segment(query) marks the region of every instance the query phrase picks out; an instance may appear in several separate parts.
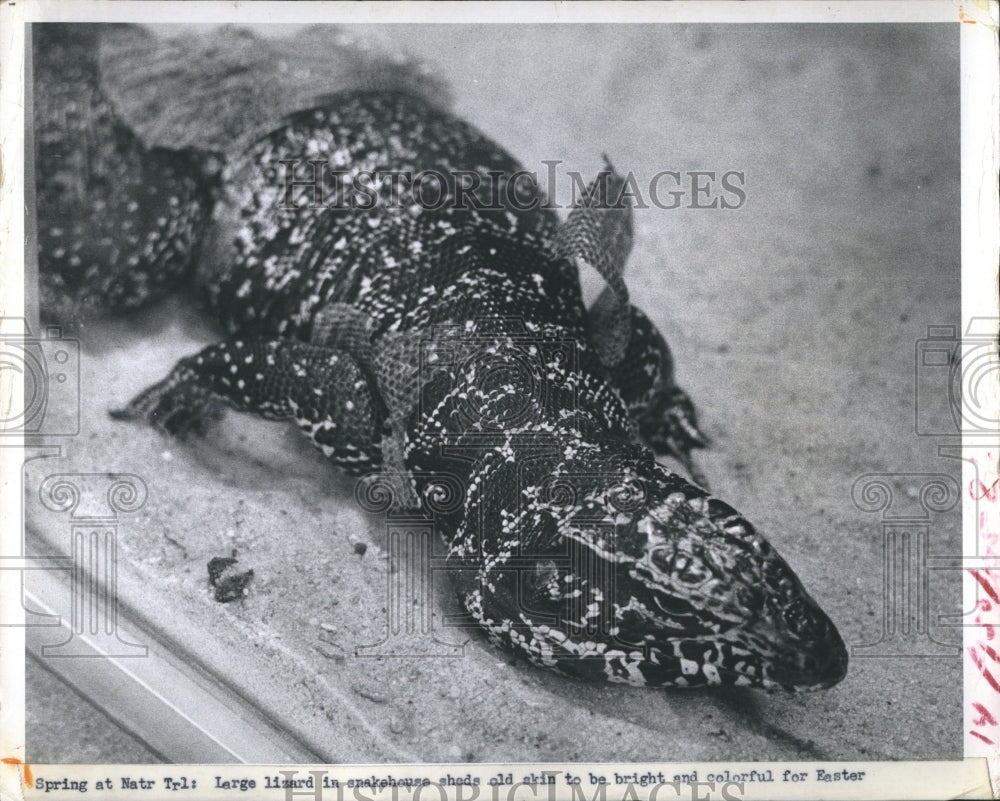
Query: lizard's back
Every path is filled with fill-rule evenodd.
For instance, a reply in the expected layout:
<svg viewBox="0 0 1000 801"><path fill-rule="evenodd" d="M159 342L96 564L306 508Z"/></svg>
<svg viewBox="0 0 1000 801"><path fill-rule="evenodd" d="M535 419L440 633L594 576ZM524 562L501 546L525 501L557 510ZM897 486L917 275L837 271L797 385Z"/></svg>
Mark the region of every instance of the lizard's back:
<svg viewBox="0 0 1000 801"><path fill-rule="evenodd" d="M550 253L557 222L533 179L508 153L463 121L421 99L401 92L355 92L332 97L326 105L292 115L283 126L252 144L227 170L225 195L217 208L209 245L198 272L217 314L232 333L310 337L315 313L333 303L349 304L373 319L373 335L464 319L472 309L480 316L516 315L532 322L558 324L578 333L584 317L576 268Z"/></svg>

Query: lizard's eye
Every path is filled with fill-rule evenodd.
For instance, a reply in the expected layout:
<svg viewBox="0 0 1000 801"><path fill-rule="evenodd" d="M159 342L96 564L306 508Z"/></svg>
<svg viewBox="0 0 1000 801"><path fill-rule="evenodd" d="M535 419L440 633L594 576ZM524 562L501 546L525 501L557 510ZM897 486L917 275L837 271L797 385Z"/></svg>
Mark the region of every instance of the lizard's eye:
<svg viewBox="0 0 1000 801"><path fill-rule="evenodd" d="M663 576L669 582L674 582L690 588L698 587L711 577L711 572L699 554L669 546L661 546L652 550L649 557L652 564Z"/></svg>
<svg viewBox="0 0 1000 801"><path fill-rule="evenodd" d="M685 584L696 586L701 584L709 577L709 573L705 569L705 565L694 557L685 555L675 561L674 568L674 577L679 581Z"/></svg>

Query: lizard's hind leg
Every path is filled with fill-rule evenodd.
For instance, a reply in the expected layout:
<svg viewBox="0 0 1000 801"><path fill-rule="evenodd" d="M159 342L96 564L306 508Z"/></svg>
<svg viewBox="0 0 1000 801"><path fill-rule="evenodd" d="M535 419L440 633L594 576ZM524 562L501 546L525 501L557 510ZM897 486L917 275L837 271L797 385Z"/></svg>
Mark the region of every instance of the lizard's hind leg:
<svg viewBox="0 0 1000 801"><path fill-rule="evenodd" d="M696 483L708 488L706 480L692 458L692 449L708 446L708 439L699 428L694 405L689 396L675 382L673 357L663 336L645 314L634 306L630 306L630 337L624 358L611 369L612 378L628 408L640 438L658 455L668 455L680 461Z"/></svg>
<svg viewBox="0 0 1000 801"><path fill-rule="evenodd" d="M122 409L110 412L115 419L143 419L169 434L179 437L189 433L204 433L207 424L218 415L223 404L270 419L293 419L310 440L341 468L357 474L381 465L381 428L384 411L362 370L348 353L291 339L269 340L230 340L215 344L179 362L165 379L145 390Z"/></svg>

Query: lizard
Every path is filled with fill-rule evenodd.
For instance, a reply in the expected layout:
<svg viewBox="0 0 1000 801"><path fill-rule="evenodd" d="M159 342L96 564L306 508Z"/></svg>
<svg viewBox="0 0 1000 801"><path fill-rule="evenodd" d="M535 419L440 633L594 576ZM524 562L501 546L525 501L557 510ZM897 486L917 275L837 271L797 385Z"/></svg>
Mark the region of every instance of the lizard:
<svg viewBox="0 0 1000 801"><path fill-rule="evenodd" d="M493 641L539 665L572 677L650 687L729 685L798 691L830 687L847 675L847 651L836 628L785 561L747 519L707 490L690 453L705 444L690 397L676 384L672 351L649 317L630 301L622 273L632 244L632 207L620 197L623 180L608 163L562 223L517 159L468 123L417 92L363 89L331 94L297 112L221 161L192 149L152 151L119 119L91 64L81 69L91 106L87 142L111 140L135 164L159 159L158 170L143 172L110 217L134 218L144 237L118 237L99 231L115 270L68 263L73 241L94 239L85 226L71 231L66 246L50 232L58 190L38 157L40 270L53 299L75 289L136 308L179 282L194 285L227 337L180 361L166 377L111 413L116 419L145 421L174 437L203 432L223 407L295 424L334 465L350 473L374 478L396 507L430 515L447 546L460 602ZM608 286L589 310L583 303L578 270L587 264L600 271ZM40 141L66 147L64 129L36 110ZM108 190L84 181L91 211ZM692 480L662 462L664 455L679 460ZM433 174L436 193L429 201L425 191Z"/></svg>

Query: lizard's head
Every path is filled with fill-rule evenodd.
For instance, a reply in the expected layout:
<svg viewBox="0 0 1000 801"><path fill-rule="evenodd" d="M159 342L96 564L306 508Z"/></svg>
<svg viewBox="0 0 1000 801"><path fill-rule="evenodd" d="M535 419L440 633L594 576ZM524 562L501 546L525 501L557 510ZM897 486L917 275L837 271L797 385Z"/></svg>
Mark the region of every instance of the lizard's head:
<svg viewBox="0 0 1000 801"><path fill-rule="evenodd" d="M531 641L542 661L570 674L644 686L687 687L720 684L800 691L829 687L844 678L847 667L847 650L833 623L807 593L795 573L762 536L735 510L658 464L648 462L610 479L584 478L580 493L563 503L548 492L545 507L559 530L559 540L572 543L569 564L560 570L555 561L538 578L532 597L552 599L552 612L562 619L557 626L536 626L523 612L518 616L531 630Z"/></svg>
<svg viewBox="0 0 1000 801"><path fill-rule="evenodd" d="M493 458L474 486L492 488L489 496L475 492L477 512L466 516L460 539L464 559L482 550L477 579L464 596L470 612L500 642L526 652L531 660L573 676L652 687L690 687L719 684L799 691L830 687L846 676L847 650L833 623L807 593L795 573L762 536L735 510L646 456L627 450L584 445L556 464L540 459L518 467L512 459Z"/></svg>
<svg viewBox="0 0 1000 801"><path fill-rule="evenodd" d="M846 673L847 651L833 623L807 593L796 575L763 537L729 506L692 488L688 492L674 491L637 519L631 535L641 544L642 553L625 568L629 579L620 587L619 604L641 611L626 614L622 628L645 632L641 637L680 679L671 683L691 685L720 683L800 690L826 688L840 681Z"/></svg>

